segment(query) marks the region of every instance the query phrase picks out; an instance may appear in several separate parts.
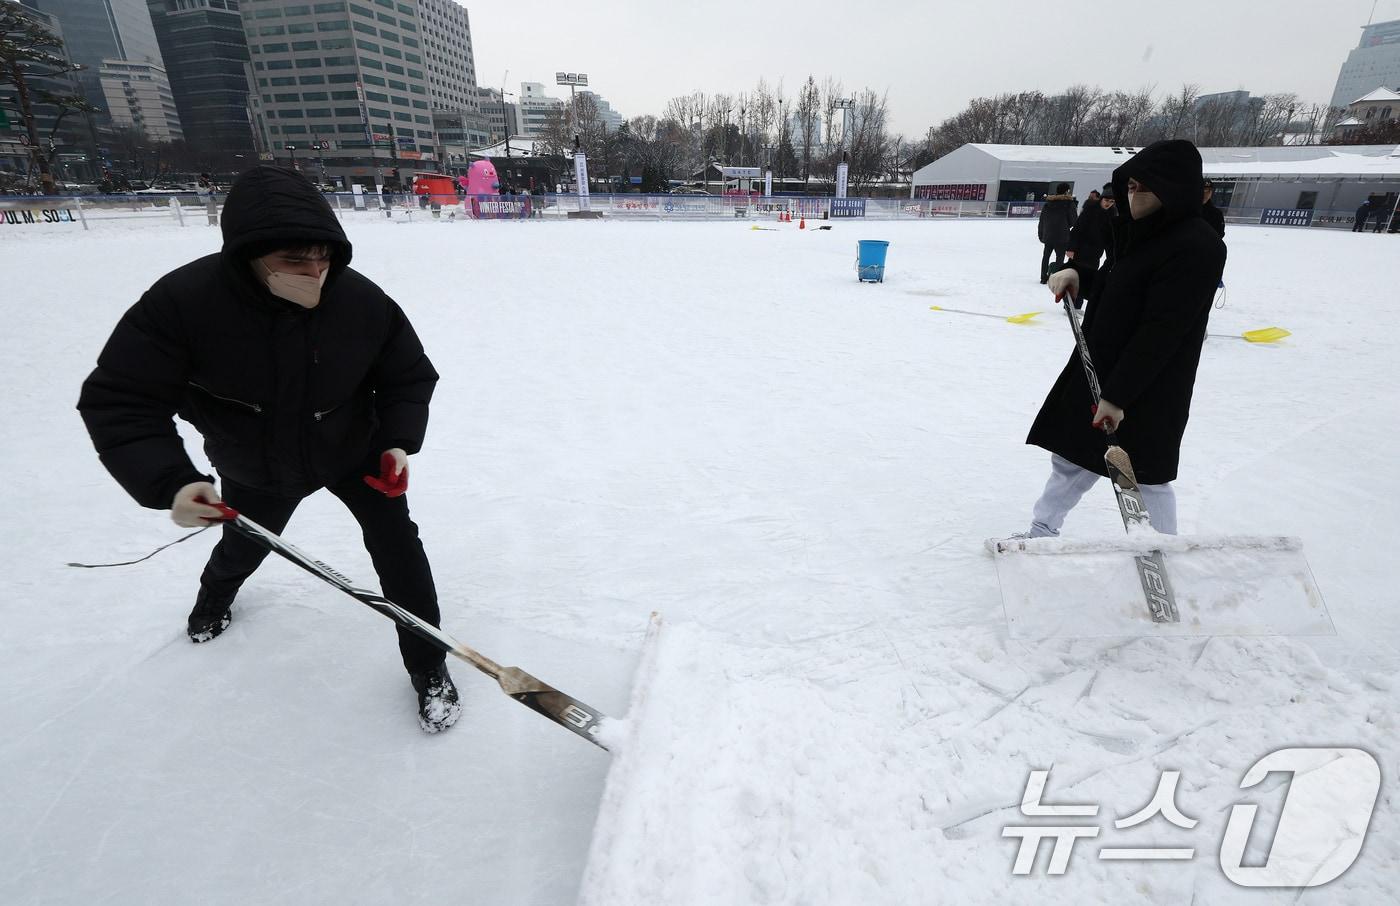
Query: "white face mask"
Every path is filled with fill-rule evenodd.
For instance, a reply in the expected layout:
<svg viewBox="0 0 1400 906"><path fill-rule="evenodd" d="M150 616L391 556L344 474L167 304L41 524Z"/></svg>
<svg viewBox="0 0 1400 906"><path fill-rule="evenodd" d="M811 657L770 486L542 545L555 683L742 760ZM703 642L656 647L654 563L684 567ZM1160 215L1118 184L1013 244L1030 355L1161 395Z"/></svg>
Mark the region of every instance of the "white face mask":
<svg viewBox="0 0 1400 906"><path fill-rule="evenodd" d="M315 308L319 303L321 290L329 273L329 266L316 277L286 274L273 271L258 258L258 263L263 271L265 283L273 295L308 309Z"/></svg>

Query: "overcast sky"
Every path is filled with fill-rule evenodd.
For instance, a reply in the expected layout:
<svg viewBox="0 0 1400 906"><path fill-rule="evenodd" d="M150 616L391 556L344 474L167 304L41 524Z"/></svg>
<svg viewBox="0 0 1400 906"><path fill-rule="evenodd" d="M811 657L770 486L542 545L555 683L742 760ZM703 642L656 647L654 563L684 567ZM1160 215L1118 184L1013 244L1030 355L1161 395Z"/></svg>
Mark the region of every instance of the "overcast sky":
<svg viewBox="0 0 1400 906"><path fill-rule="evenodd" d="M456 0L469 9L479 85L500 88L508 69L508 91L518 91L520 81L541 81L553 90L555 71L587 72L592 87L626 117L661 113L669 98L696 90L737 94L750 89L760 76L782 82L788 95L809 75L837 77L848 91L864 87L888 92L894 129L913 138L959 110L973 97L1034 88L1051 94L1077 82L1125 91L1153 85L1161 95L1191 81L1207 93L1245 88L1254 93L1295 92L1306 102L1328 103L1340 68L1371 13L1373 0L921 0L855 0L851 2L767 0L715 3L680 3L651 0L546 0L525 4ZM1375 22L1400 18L1400 0L1377 0Z"/></svg>

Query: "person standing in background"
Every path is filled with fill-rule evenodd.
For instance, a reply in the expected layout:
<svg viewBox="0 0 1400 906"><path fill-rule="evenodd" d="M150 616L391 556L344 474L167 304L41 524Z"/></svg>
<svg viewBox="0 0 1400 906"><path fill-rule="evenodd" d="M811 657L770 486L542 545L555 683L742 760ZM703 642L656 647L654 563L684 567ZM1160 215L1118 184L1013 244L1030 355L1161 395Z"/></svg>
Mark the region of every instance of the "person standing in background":
<svg viewBox="0 0 1400 906"><path fill-rule="evenodd" d="M1214 187L1211 179L1205 178L1203 182L1202 213L1201 215L1223 240L1225 233L1225 222L1223 212L1213 204Z"/></svg>
<svg viewBox="0 0 1400 906"><path fill-rule="evenodd" d="M1066 255L1069 262L1079 270L1081 275L1080 289L1075 301L1075 308L1081 307L1093 290L1100 268L1100 260L1107 252L1106 268L1112 265L1115 234L1114 222L1117 212L1113 184L1104 185L1102 192L1092 192L1091 197L1096 195L1100 198L1092 205L1086 204L1075 226L1071 231Z"/></svg>
<svg viewBox="0 0 1400 906"><path fill-rule="evenodd" d="M196 190L197 194L205 206L208 219L208 225L219 226L218 216L217 201L211 176L207 173L202 173L199 178Z"/></svg>
<svg viewBox="0 0 1400 906"><path fill-rule="evenodd" d="M1049 261L1052 251L1055 256L1055 270L1059 269L1063 262L1071 231L1077 221L1078 212L1074 196L1070 194L1070 184L1062 182L1056 185L1056 192L1046 198L1040 214L1038 226L1038 237L1043 246L1043 251L1040 272L1040 283L1045 284L1051 272Z"/></svg>

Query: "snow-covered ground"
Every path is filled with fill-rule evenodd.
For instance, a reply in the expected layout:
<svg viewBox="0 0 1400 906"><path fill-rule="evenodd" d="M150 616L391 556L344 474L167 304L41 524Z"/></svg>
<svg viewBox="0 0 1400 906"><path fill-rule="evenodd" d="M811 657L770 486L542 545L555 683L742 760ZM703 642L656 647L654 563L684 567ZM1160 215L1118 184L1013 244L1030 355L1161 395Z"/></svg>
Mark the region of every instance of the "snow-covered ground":
<svg viewBox="0 0 1400 906"><path fill-rule="evenodd" d="M837 223L831 231L751 231L745 223L396 223L366 218L348 224L359 267L405 305L442 375L426 447L414 460L411 504L434 564L449 633L614 715L624 713L649 612L665 615L643 709L611 777L609 756L507 699L463 664L454 669L467 702L461 725L441 738L421 735L386 621L286 564L270 560L243 591L232 630L210 646L189 646L182 627L212 535L182 544L139 566L90 572L63 564L134 558L181 534L163 514L139 510L101 469L73 409L79 384L119 314L160 274L219 244L206 227L13 228L0 236L7 285L0 342L6 443L0 447L0 684L0 903L472 903L589 904L1199 902L1383 903L1400 899L1400 819L1393 783L1400 770L1400 596L1390 575L1400 510L1393 285L1394 237L1232 226L1226 307L1211 318L1217 333L1280 325L1294 335L1278 347L1211 339L1205 351L1177 489L1184 533L1300 536L1337 630L1336 637L1010 640L986 537L1024 529L1047 470L1046 455L1020 441L1072 344L1035 274L1039 251L1031 222ZM1361 858L1335 883L1303 894L1233 887L1215 863L1232 803L1278 808L1286 777L1240 791L1244 771L1275 748L1324 744L1372 751L1386 778ZM1047 802L1100 802L1100 838L1079 843L1064 877L1012 877L1016 841L1004 838L1034 768L1051 768ZM325 494L304 503L285 537L354 578L374 581L351 519ZM1112 827L1150 800L1163 769L1182 771L1177 803L1198 826ZM1067 535L1114 532L1119 517L1105 485L1069 518ZM887 282L858 286L851 262L857 238L891 240ZM1108 846L1194 846L1190 863L1115 863L1095 858ZM1003 314L1045 310L1029 325L930 310L930 304ZM611 806L588 853L606 776Z"/></svg>

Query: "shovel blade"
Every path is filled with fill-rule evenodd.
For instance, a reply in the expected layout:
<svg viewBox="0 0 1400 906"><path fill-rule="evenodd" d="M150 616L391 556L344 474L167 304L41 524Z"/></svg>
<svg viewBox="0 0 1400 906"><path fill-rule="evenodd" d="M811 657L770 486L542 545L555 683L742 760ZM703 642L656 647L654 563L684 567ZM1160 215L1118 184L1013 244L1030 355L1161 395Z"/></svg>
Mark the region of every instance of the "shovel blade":
<svg viewBox="0 0 1400 906"><path fill-rule="evenodd" d="M1269 343L1276 342L1291 335L1291 331L1278 327L1270 327L1243 332L1241 336L1247 341L1253 343Z"/></svg>
<svg viewBox="0 0 1400 906"><path fill-rule="evenodd" d="M1334 634L1333 624L1297 539L1235 537L1216 539L1157 535L1153 533L1100 542L1070 542L1055 538L991 545L1001 586L1010 637L1017 639L1096 638L1155 636L1309 636ZM1152 548L1161 549L1181 621L1154 624L1134 560Z"/></svg>
<svg viewBox="0 0 1400 906"><path fill-rule="evenodd" d="M498 679L500 686L506 694L545 717L601 748L607 748L599 739L598 734L606 718L602 713L563 693L516 667L502 669Z"/></svg>

